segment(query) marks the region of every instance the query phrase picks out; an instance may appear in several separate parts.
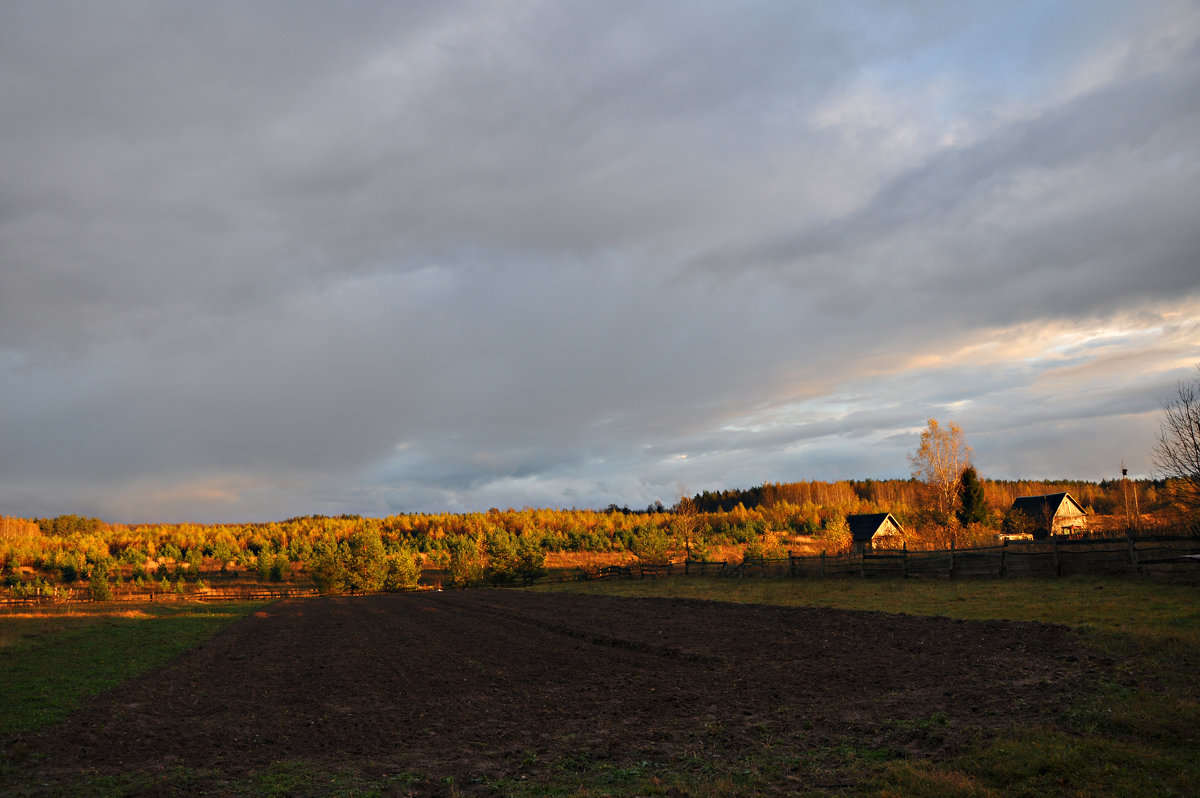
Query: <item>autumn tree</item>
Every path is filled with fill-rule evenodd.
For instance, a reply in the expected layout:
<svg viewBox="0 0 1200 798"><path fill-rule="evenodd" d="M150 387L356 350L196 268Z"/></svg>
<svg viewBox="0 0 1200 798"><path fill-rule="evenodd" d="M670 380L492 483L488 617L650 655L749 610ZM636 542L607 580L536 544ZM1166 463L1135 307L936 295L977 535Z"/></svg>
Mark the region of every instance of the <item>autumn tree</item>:
<svg viewBox="0 0 1200 798"><path fill-rule="evenodd" d="M1160 431L1152 455L1153 467L1166 479L1176 501L1192 519L1193 523L1200 523L1200 364L1196 376L1190 383L1178 383L1174 397L1163 403L1163 416L1160 422Z"/></svg>
<svg viewBox="0 0 1200 798"><path fill-rule="evenodd" d="M697 507L695 501L687 494L685 489L681 488L679 501L673 509L674 516L673 525L676 537L685 549L686 560L703 559L703 552L707 551L700 529Z"/></svg>
<svg viewBox="0 0 1200 798"><path fill-rule="evenodd" d="M853 547L853 539L851 530L845 516L840 512L834 512L827 517L820 535L821 540L827 544L833 553L842 553L850 551Z"/></svg>
<svg viewBox="0 0 1200 798"><path fill-rule="evenodd" d="M950 519L957 500L963 472L969 464L971 449L966 444L964 433L956 423L950 421L946 428L941 427L936 419L928 419L927 427L921 434L920 445L917 451L908 457L912 470L912 476L926 485L930 493L931 508L938 523L946 524Z"/></svg>

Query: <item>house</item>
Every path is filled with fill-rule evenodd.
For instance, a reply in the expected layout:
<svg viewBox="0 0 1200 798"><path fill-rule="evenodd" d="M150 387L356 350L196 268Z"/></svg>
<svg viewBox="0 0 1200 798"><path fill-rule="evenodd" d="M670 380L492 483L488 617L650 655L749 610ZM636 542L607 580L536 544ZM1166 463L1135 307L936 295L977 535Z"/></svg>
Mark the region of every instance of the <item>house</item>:
<svg viewBox="0 0 1200 798"><path fill-rule="evenodd" d="M1086 510L1067 492L1042 495L1018 497L1013 503L1010 509L1010 514L1019 511L1029 518L1032 523L1030 531L1035 539L1044 539L1051 536L1076 534L1087 530Z"/></svg>
<svg viewBox="0 0 1200 798"><path fill-rule="evenodd" d="M851 532L854 552L870 551L874 548L897 548L903 544L903 529L890 513L866 514L849 515L845 518Z"/></svg>

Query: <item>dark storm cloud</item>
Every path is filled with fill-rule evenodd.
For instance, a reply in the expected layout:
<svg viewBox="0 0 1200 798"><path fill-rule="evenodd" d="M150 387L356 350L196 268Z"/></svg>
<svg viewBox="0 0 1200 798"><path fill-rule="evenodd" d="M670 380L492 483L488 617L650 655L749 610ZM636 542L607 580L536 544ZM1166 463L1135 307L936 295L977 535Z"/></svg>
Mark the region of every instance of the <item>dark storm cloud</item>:
<svg viewBox="0 0 1200 798"><path fill-rule="evenodd" d="M142 4L7 3L0 14L0 513L94 512L119 521L143 518L274 518L306 512L366 512L536 504L587 506L673 500L680 491L791 479L899 475L925 417L953 417L978 434L977 459L1000 476L1027 466L1094 478L1100 442L1075 450L1065 427L1130 445L1186 362L1200 358L1197 340L1197 47L1200 19L1194 4L923 5L919 12L892 4L516 4Z"/></svg>

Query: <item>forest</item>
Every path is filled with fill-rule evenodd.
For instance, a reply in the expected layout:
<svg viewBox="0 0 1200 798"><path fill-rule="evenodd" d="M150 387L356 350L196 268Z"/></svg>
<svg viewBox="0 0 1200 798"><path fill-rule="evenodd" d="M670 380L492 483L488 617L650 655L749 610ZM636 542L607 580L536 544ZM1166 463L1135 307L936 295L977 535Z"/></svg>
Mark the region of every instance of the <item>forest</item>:
<svg viewBox="0 0 1200 798"><path fill-rule="evenodd" d="M890 511L905 529L905 545L913 549L991 544L1005 524L1006 512L1016 497L1068 491L1096 518L1095 532L1170 525L1179 517L1169 498L1171 485L1162 481L1040 481L970 480L962 487L959 508L949 516L932 511L927 485L915 479L780 482L682 497L669 508L657 502L641 511L612 505L603 510L512 508L475 513L399 514L381 518L313 515L266 523L224 524L167 523L119 524L73 515L28 519L0 516L0 584L9 596L39 595L86 582L94 598L104 598L115 587L176 593L205 588L205 580L238 573L264 582L289 582L303 576L324 592L356 592L414 587L423 569L442 568L453 586L487 579L496 583L539 575L549 555L568 553L617 555L647 563L738 557L785 556L789 550L838 553L851 547L846 515Z"/></svg>

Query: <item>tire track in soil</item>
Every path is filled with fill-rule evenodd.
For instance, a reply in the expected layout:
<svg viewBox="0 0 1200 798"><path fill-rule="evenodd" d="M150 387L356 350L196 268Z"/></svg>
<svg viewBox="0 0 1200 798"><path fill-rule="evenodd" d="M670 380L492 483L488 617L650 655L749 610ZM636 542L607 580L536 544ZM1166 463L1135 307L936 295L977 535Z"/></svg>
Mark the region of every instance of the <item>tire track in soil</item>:
<svg viewBox="0 0 1200 798"><path fill-rule="evenodd" d="M880 728L942 712L948 720L943 740L899 740L918 753L931 754L996 727L1051 722L1084 672L1099 666L1065 627L1001 621L981 622L823 609L771 607L673 599L628 599L506 590L481 590L282 601L235 623L195 651L98 697L58 728L24 737L31 752L47 754L43 775L50 779L73 773L155 772L178 765L244 775L283 760L388 772L418 772L433 777L533 778L565 757L621 762L689 756L731 762L760 745L764 734L796 751L853 740L861 745L884 742Z"/></svg>

